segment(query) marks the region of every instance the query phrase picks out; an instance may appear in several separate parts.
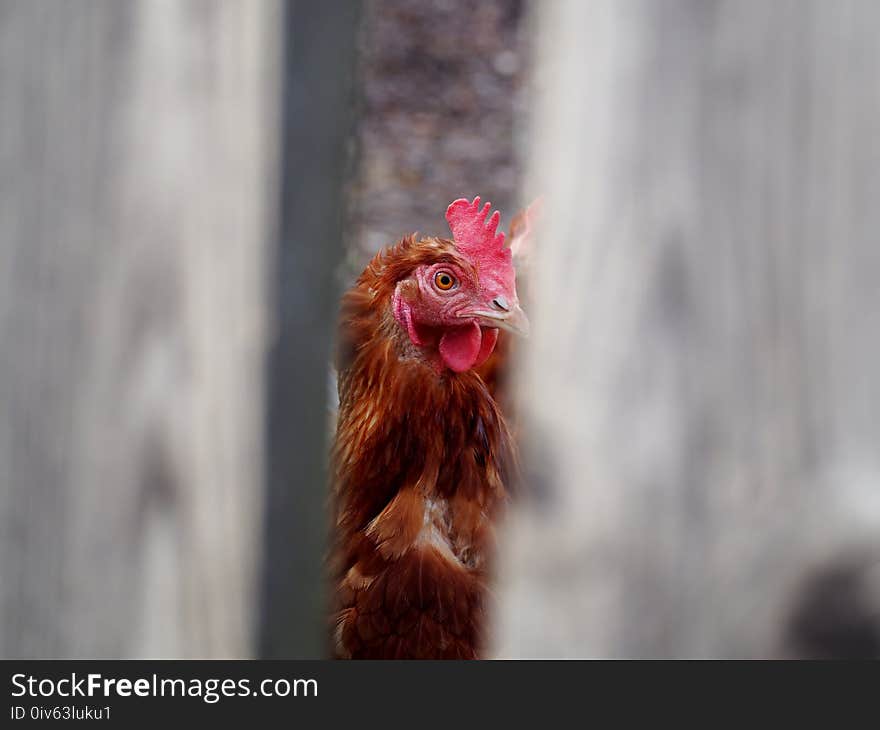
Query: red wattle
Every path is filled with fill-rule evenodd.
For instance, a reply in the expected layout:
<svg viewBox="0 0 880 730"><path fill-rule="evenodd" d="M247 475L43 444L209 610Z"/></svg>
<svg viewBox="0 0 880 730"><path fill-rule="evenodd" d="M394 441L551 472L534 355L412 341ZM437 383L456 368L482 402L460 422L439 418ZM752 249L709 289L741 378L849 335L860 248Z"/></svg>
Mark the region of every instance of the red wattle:
<svg viewBox="0 0 880 730"><path fill-rule="evenodd" d="M456 372L463 372L479 366L488 359L495 347L498 336L498 330L494 328L484 329L475 323L445 330L440 340L439 347L440 355L447 367Z"/></svg>
<svg viewBox="0 0 880 730"><path fill-rule="evenodd" d="M464 326L447 329L441 337L439 345L439 352L445 364L455 372L464 372L474 367L481 353L483 336L480 327L475 322Z"/></svg>
<svg viewBox="0 0 880 730"><path fill-rule="evenodd" d="M482 339L481 346L476 362L474 363L474 367L478 367L484 363L492 353L497 342L499 331L497 328L481 328Z"/></svg>

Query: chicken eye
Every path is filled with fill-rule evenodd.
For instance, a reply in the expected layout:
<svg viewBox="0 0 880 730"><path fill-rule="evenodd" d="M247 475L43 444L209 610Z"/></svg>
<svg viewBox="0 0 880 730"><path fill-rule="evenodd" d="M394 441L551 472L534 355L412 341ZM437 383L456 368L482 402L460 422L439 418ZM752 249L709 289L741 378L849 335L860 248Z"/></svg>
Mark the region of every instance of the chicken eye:
<svg viewBox="0 0 880 730"><path fill-rule="evenodd" d="M447 291L453 288L456 282L455 278L449 272L441 271L435 275L434 280L435 286L442 291Z"/></svg>

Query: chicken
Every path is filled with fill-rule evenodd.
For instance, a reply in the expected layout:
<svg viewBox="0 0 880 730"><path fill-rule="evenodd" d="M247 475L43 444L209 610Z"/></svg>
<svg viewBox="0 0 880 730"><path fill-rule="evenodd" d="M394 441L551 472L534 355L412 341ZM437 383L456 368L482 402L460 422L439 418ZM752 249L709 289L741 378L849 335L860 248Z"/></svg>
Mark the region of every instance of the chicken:
<svg viewBox="0 0 880 730"><path fill-rule="evenodd" d="M334 535L332 556L334 653L341 658L479 658L486 644L487 581L491 573L494 526L508 494L514 457L509 431L500 411L476 369L491 355L500 329L524 335L529 325L518 303L510 249L504 246L504 233L497 233L499 212L486 219L491 205L456 199L445 213L454 239L407 237L377 255L343 299L338 360L340 405L334 449Z"/></svg>

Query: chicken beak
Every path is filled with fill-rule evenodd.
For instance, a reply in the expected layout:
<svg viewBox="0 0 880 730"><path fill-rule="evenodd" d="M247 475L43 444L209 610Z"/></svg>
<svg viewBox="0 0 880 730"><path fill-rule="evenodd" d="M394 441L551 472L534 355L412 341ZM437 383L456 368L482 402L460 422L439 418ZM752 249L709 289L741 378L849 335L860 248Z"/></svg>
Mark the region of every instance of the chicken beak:
<svg viewBox="0 0 880 730"><path fill-rule="evenodd" d="M466 316L476 317L483 326L501 329L526 338L529 333L529 320L518 304L506 305L506 309L481 310L470 313Z"/></svg>
<svg viewBox="0 0 880 730"><path fill-rule="evenodd" d="M499 320L499 327L519 336L528 337L530 327L528 318L523 311L518 305L514 305L503 320Z"/></svg>

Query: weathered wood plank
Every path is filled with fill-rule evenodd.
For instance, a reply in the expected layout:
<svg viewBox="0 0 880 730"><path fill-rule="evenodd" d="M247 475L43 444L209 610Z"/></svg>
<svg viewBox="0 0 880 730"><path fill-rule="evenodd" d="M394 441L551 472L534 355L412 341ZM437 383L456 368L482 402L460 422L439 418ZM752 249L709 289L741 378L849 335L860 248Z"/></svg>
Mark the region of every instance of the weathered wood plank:
<svg viewBox="0 0 880 730"><path fill-rule="evenodd" d="M262 407L266 248L273 234L277 163L277 105L282 29L278 2L21 2L0 5L0 175L0 656L241 656L253 652L262 510Z"/></svg>
<svg viewBox="0 0 880 730"><path fill-rule="evenodd" d="M546 227L540 242L531 349L523 382L533 423L531 473L537 494L511 517L499 604L499 654L534 656L708 656L753 657L807 653L877 653L880 549L880 348L877 335L880 306L880 83L880 6L872 2L609 1L538 3L540 101L537 108L532 156L535 186L546 193ZM816 644L791 622L792 611L811 611L800 582L821 572L826 561L839 565L857 599L839 590L843 619L818 612L816 620L831 631ZM874 634L866 624L855 649L840 637L869 614L873 606Z"/></svg>
<svg viewBox="0 0 880 730"><path fill-rule="evenodd" d="M328 391L327 383L337 319L339 292L334 278L342 256L343 188L351 132L356 33L360 10L358 3L293 3L288 11L285 70L284 147L280 248L273 263L272 297L274 317L268 373L266 488L267 496L259 653L266 658L322 658L329 650L324 558L330 521L327 516Z"/></svg>

